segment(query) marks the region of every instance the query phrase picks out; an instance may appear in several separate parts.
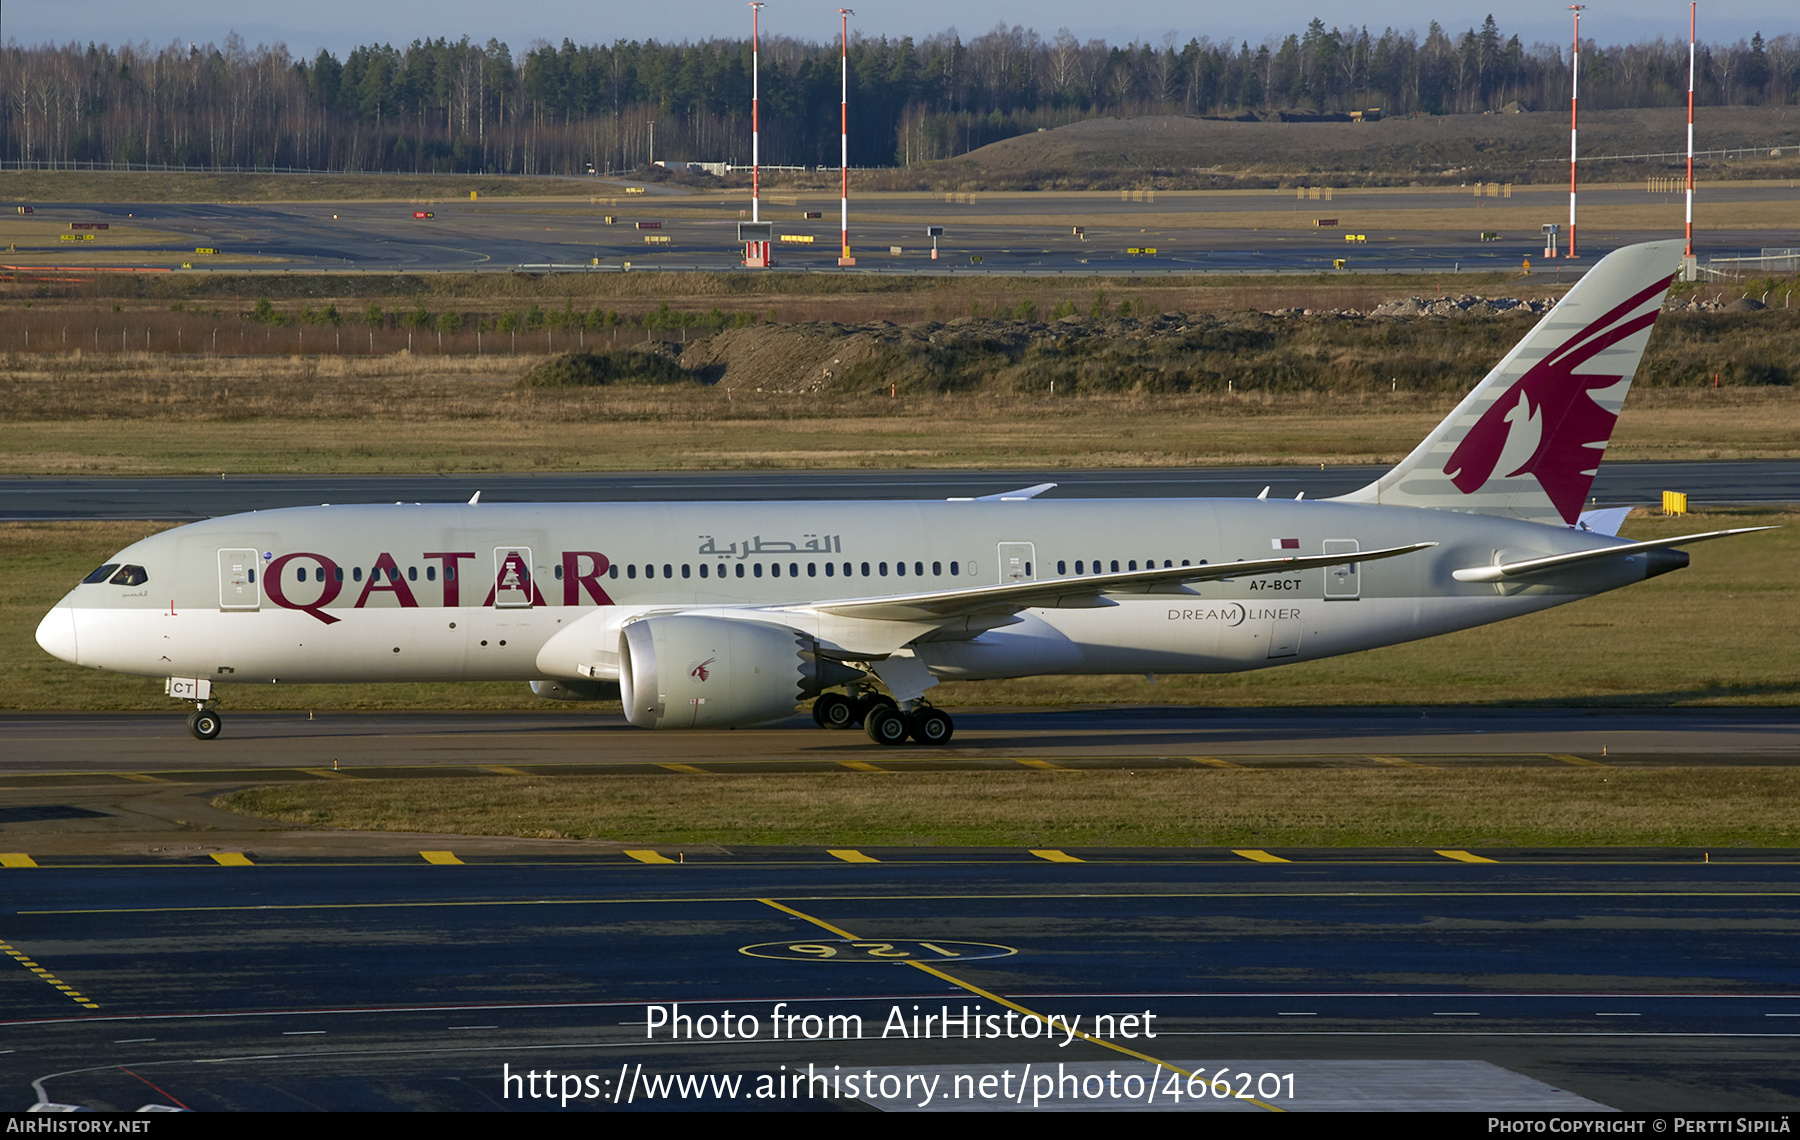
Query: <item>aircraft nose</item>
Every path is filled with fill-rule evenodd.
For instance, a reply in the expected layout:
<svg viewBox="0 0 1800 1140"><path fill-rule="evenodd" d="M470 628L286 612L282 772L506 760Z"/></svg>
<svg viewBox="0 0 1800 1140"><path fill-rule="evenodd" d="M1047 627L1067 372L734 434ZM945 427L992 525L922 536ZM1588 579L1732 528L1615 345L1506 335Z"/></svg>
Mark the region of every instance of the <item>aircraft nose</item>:
<svg viewBox="0 0 1800 1140"><path fill-rule="evenodd" d="M78 663L78 655L74 609L64 606L58 606L50 611L40 623L36 632L36 640L45 651L67 662Z"/></svg>

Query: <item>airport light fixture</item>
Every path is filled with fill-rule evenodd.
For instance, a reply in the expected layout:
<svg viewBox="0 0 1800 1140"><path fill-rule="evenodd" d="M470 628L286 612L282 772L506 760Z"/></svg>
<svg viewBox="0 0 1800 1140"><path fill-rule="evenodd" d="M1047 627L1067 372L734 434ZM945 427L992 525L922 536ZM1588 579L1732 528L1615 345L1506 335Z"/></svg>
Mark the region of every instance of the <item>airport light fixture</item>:
<svg viewBox="0 0 1800 1140"><path fill-rule="evenodd" d="M1577 156L1577 120L1579 69L1579 14L1587 5L1569 5L1569 10L1574 13L1574 36L1571 63L1571 134L1570 169L1570 202L1567 244L1565 258L1576 258L1576 204L1577 182L1576 168Z"/></svg>
<svg viewBox="0 0 1800 1140"><path fill-rule="evenodd" d="M855 260L851 255L848 239L847 85L847 16L854 13L852 9L839 8L842 25L841 58L841 100L840 107L841 129L841 156L840 160L841 190L841 252L838 264L843 267L855 266Z"/></svg>

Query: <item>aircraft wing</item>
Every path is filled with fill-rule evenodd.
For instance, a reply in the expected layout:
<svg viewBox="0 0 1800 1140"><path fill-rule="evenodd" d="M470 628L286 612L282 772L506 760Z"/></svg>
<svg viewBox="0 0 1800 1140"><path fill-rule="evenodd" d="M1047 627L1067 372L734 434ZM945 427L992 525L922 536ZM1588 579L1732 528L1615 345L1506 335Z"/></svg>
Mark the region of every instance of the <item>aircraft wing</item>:
<svg viewBox="0 0 1800 1140"><path fill-rule="evenodd" d="M964 617L1005 615L1032 608L1086 608L1113 605L1104 595L1114 593L1178 592L1186 583L1286 573L1320 567L1390 558L1437 546L1433 541L1390 548L1328 555L1286 557L1193 565L1040 580L872 598L835 600L781 608L859 619L933 623Z"/></svg>

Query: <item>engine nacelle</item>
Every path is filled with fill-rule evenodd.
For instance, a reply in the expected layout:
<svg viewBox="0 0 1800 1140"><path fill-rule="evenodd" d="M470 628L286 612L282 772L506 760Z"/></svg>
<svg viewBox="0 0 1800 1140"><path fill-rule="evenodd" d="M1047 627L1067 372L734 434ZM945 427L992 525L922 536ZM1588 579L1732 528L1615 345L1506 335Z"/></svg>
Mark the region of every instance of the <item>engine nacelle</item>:
<svg viewBox="0 0 1800 1140"><path fill-rule="evenodd" d="M624 625L620 637L620 684L625 713L630 723L643 728L707 728L747 726L792 716L797 703L833 686L862 678L863 671L817 655L818 642L795 630L769 623L693 615L653 615Z"/></svg>

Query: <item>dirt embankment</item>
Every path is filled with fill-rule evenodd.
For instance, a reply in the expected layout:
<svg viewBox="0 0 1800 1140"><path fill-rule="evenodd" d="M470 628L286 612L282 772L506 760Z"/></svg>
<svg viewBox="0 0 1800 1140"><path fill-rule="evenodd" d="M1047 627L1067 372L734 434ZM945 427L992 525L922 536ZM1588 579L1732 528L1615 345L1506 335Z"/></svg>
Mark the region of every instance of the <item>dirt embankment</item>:
<svg viewBox="0 0 1800 1140"><path fill-rule="evenodd" d="M1052 319L964 317L946 322L762 325L731 329L701 341L659 348L698 380L734 391L795 394L1084 392L1313 391L1458 391L1487 371L1550 305L1543 299L1462 296L1397 300L1368 311L1347 308L1189 313L1093 313ZM1640 383L1657 386L1714 381L1762 386L1793 384L1800 376L1800 311L1684 301L1672 302L1640 372Z"/></svg>
<svg viewBox="0 0 1800 1140"><path fill-rule="evenodd" d="M1311 184L1349 186L1453 185L1471 181L1554 182L1567 175L1568 119L1566 106L1518 113L1397 117L1370 123L1230 120L1174 116L1093 119L1010 138L909 173L943 189L1245 188ZM1698 169L1704 179L1793 177L1800 168L1800 116L1783 107L1704 108L1697 123ZM1584 111L1581 124L1582 161L1588 181L1666 173L1685 148L1685 108ZM1709 153L1730 148L1747 152L1729 155Z"/></svg>

